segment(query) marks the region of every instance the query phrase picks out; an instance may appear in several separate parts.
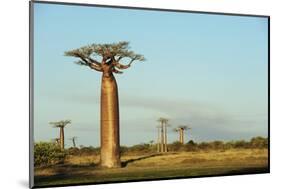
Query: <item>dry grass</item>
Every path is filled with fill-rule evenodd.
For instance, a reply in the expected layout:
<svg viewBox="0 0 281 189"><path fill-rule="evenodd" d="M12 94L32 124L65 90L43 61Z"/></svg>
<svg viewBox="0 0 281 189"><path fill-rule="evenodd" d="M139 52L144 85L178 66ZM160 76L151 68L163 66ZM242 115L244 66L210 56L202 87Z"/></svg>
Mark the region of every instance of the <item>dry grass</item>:
<svg viewBox="0 0 281 189"><path fill-rule="evenodd" d="M124 165L122 168L108 169L103 169L98 166L99 160L99 156L69 156L66 160L64 165L60 165L43 168L39 168L35 170L35 179L37 183L45 185L52 184L68 184L75 183L115 181L138 179L144 179L163 178L196 176L220 174L246 173L250 173L254 170L265 172L260 170L267 170L268 160L268 149L231 149L233 150L219 151L183 152L176 153L156 154L130 155L122 156L121 159Z"/></svg>
<svg viewBox="0 0 281 189"><path fill-rule="evenodd" d="M72 156L68 156L65 161L66 164L78 165L82 165L97 164L99 162L99 158L98 156L88 155L78 156L80 155L74 156L76 155L70 155Z"/></svg>
<svg viewBox="0 0 281 189"><path fill-rule="evenodd" d="M246 149L235 149L233 150L219 151L197 152L192 152L170 153L166 154L168 155L157 156L133 162L128 164L128 167L149 167L153 166L154 167L173 166L177 167L178 166L187 166L192 167L208 165L212 164L215 165L225 165L223 164L237 165L241 164L248 165L253 165L257 164L262 165L267 165L267 149L256 149L252 150Z"/></svg>

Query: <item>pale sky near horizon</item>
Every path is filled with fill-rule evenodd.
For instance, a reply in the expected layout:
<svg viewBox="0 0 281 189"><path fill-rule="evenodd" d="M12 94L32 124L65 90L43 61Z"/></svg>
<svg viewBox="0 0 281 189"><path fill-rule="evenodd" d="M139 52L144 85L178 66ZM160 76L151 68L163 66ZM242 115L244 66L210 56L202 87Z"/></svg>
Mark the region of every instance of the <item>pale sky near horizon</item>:
<svg viewBox="0 0 281 189"><path fill-rule="evenodd" d="M66 139L76 135L78 145L86 145L99 146L99 105L101 78L101 73L93 71L88 68L74 64L77 58L63 56L65 51L94 43L109 43L123 41L129 41L132 50L145 56L147 60L143 62L136 62L121 75L115 75L118 83L119 93L121 145L130 145L149 142L156 139L157 117L168 117L173 128L169 128L168 142L177 141L177 134L171 130L181 124L188 124L193 129L185 136L197 142L215 140L234 140L243 139L248 140L254 136L268 136L268 19L263 17L254 17L156 11L77 6L50 4L34 3L34 135L35 141L48 141L58 136L59 132L48 124L51 121L71 119L73 123L65 129ZM66 140L68 148L72 141Z"/></svg>

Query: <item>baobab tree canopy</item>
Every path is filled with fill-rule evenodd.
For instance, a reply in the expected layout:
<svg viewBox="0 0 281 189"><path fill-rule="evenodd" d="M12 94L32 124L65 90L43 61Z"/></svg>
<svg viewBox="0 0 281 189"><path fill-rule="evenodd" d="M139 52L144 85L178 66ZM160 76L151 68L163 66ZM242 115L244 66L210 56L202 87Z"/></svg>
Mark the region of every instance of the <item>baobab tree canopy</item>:
<svg viewBox="0 0 281 189"><path fill-rule="evenodd" d="M126 69L136 60L140 61L144 61L145 59L143 55L134 53L133 51L129 50L130 49L129 44L129 42L123 41L122 42L107 44L95 44L84 46L80 48L68 51L65 52L65 56L71 56L75 57L80 58L80 60L76 62L77 64L82 65L88 66L94 70L104 72L105 70L102 64L106 64L114 66L111 70L112 72L120 74L121 73L123 73L117 69ZM99 57L103 59L100 62L97 58ZM122 64L121 61L122 60L126 65Z"/></svg>
<svg viewBox="0 0 281 189"><path fill-rule="evenodd" d="M71 120L60 120L62 121L52 122L48 123L52 125L54 126L52 127L65 127L66 125L71 123Z"/></svg>

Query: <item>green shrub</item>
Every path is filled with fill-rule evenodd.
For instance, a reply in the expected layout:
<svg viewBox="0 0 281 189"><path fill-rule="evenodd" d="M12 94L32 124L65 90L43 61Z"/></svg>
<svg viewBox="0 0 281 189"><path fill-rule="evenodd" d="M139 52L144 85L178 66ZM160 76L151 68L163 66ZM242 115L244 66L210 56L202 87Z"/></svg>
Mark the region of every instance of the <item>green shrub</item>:
<svg viewBox="0 0 281 189"><path fill-rule="evenodd" d="M250 146L249 142L247 142L243 140L238 140L240 141L235 141L234 144L234 148L249 148Z"/></svg>
<svg viewBox="0 0 281 189"><path fill-rule="evenodd" d="M79 148L75 147L69 147L71 148L67 149L67 154L70 155L79 155L80 153L80 152Z"/></svg>
<svg viewBox="0 0 281 189"><path fill-rule="evenodd" d="M90 147L83 147L79 149L80 154L83 155L96 155L100 153L100 148L96 148L92 146L88 146Z"/></svg>
<svg viewBox="0 0 281 189"><path fill-rule="evenodd" d="M185 148L183 148L183 144L182 144L178 141L177 141L173 143L168 145L169 152L170 151L181 151Z"/></svg>
<svg viewBox="0 0 281 189"><path fill-rule="evenodd" d="M265 138L258 136L259 137L255 137L251 139L250 144L252 148L267 148L268 146L268 140L269 139Z"/></svg>
<svg viewBox="0 0 281 189"><path fill-rule="evenodd" d="M60 150L59 146L53 143L45 142L38 142L40 143L35 143L34 148L34 166L38 167L39 166L53 165L54 164L63 163L65 158L66 154L65 152Z"/></svg>
<svg viewBox="0 0 281 189"><path fill-rule="evenodd" d="M198 150L198 146L197 143L196 143L192 140L189 141L189 142L185 144L185 151L197 151Z"/></svg>
<svg viewBox="0 0 281 189"><path fill-rule="evenodd" d="M201 150L210 150L211 148L211 147L210 143L206 142L202 142L198 144L198 148Z"/></svg>
<svg viewBox="0 0 281 189"><path fill-rule="evenodd" d="M220 141L212 141L214 142L210 142L210 145L211 149L215 150L219 150L224 149L224 142Z"/></svg>

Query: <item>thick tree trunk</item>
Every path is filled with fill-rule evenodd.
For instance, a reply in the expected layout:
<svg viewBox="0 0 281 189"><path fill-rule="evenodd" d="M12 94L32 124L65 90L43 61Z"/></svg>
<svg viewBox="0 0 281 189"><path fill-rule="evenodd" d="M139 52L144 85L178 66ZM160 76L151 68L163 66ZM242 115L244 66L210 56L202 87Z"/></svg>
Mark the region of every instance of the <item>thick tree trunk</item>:
<svg viewBox="0 0 281 189"><path fill-rule="evenodd" d="M184 130L182 130L182 144L184 144Z"/></svg>
<svg viewBox="0 0 281 189"><path fill-rule="evenodd" d="M61 150L64 150L64 128L62 127L60 127L60 146Z"/></svg>
<svg viewBox="0 0 281 189"><path fill-rule="evenodd" d="M102 78L101 93L101 120L100 118L101 124L101 155L100 160L101 166L110 168L115 167L121 167L120 155L120 151L119 132L119 116L118 93L118 89L116 81L113 75L107 76L107 77L103 74Z"/></svg>

